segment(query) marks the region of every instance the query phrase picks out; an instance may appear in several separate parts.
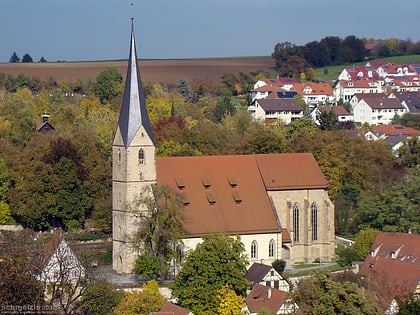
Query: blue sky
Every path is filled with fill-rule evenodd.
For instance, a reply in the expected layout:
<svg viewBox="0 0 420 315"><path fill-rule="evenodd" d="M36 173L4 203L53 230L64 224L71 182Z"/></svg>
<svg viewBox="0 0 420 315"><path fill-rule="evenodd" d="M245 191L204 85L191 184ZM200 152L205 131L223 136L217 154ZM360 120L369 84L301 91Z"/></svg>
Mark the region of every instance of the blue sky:
<svg viewBox="0 0 420 315"><path fill-rule="evenodd" d="M70 61L110 60L127 58L130 32L130 18L134 17L136 38L139 57L145 59L164 59L239 56L270 56L276 43L287 41L300 45L329 36L344 38L349 35L368 38L385 39L393 37L400 39L420 40L420 0L381 1L372 0L334 1L330 0L171 0L31 0L0 0L0 62L8 62L12 53L16 51L20 58L28 52L36 62L43 56L49 61L65 60Z"/></svg>

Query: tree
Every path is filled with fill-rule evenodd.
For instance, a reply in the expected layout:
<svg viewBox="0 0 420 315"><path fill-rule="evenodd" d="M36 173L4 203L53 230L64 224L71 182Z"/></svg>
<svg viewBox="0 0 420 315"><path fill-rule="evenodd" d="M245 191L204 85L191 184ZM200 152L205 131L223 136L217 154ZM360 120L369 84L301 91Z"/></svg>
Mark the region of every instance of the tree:
<svg viewBox="0 0 420 315"><path fill-rule="evenodd" d="M32 63L33 61L32 57L27 53L28 54L25 54L22 58L22 63Z"/></svg>
<svg viewBox="0 0 420 315"><path fill-rule="evenodd" d="M338 127L338 119L334 109L331 108L328 112L328 110L320 110L317 114L317 120L319 121L319 125L321 130L336 130Z"/></svg>
<svg viewBox="0 0 420 315"><path fill-rule="evenodd" d="M159 290L159 286L155 280L152 280L144 284L143 283L142 291L136 292L125 292L120 304L116 307L114 311L116 315L148 315L161 309L165 302L164 297L160 294Z"/></svg>
<svg viewBox="0 0 420 315"><path fill-rule="evenodd" d="M363 291L354 283L346 281L342 282L337 282L332 279L331 273L327 272L316 272L314 275L301 280L291 295L292 302L297 304L300 307L298 313L307 314L376 314L381 314L378 308L368 291Z"/></svg>
<svg viewBox="0 0 420 315"><path fill-rule="evenodd" d="M98 74L95 81L92 86L92 89L95 95L99 98L101 103L104 104L109 102L122 93L123 89L123 79L121 73L117 69L113 68L107 68Z"/></svg>
<svg viewBox="0 0 420 315"><path fill-rule="evenodd" d="M214 121L217 122L221 122L223 118L229 116L233 115L236 111L236 109L233 98L228 93L224 93L223 95L218 98L216 106L214 110Z"/></svg>
<svg viewBox="0 0 420 315"><path fill-rule="evenodd" d="M114 309L119 305L123 296L122 292L117 290L115 286L106 279L99 279L87 287L80 299L80 310L81 314L98 315L109 315L113 314Z"/></svg>
<svg viewBox="0 0 420 315"><path fill-rule="evenodd" d="M188 309L195 314L215 314L219 305L217 298L217 292L226 285L233 289L236 294L244 297L249 284L244 276L248 262L245 253L244 246L238 237L235 238L220 234L208 236L203 238L203 242L197 245L194 251L188 253L185 261L180 272L176 278L172 293L174 297L178 299L180 305Z"/></svg>
<svg viewBox="0 0 420 315"><path fill-rule="evenodd" d="M2 231L2 240L0 243L0 305L2 306L29 307L27 306L41 307L45 305L42 284L35 279L34 275L37 271L37 267L39 266L38 253L40 249L37 243L33 240L33 236L26 231L20 232L10 232Z"/></svg>
<svg viewBox="0 0 420 315"><path fill-rule="evenodd" d="M366 230L362 230L356 235L355 240L354 249L359 257L364 260L364 259L368 254L371 247L375 239L378 232L378 230L372 229L364 229Z"/></svg>
<svg viewBox="0 0 420 315"><path fill-rule="evenodd" d="M9 62L12 63L16 63L20 62L20 59L16 53L17 52L13 52L10 58Z"/></svg>
<svg viewBox="0 0 420 315"><path fill-rule="evenodd" d="M43 57L45 56L42 56L39 61L40 63L44 63L48 61Z"/></svg>
<svg viewBox="0 0 420 315"><path fill-rule="evenodd" d="M244 306L244 298L236 294L235 291L227 286L225 286L217 291L217 297L219 304L217 308L217 313L215 314L222 315L242 315L242 310Z"/></svg>
<svg viewBox="0 0 420 315"><path fill-rule="evenodd" d="M147 188L142 194L142 198L141 202L145 205L147 210L139 213L140 221L140 225L136 237L136 242L143 254L138 260L136 264L136 270L140 276L163 277L169 266L169 262L176 257L175 245L181 241L184 232L183 227L184 222L183 211L183 204L179 195L166 186L153 185ZM147 264L140 261L145 256L150 256L151 258L147 260ZM159 268L155 268L158 261Z"/></svg>
<svg viewBox="0 0 420 315"><path fill-rule="evenodd" d="M277 259L272 263L272 267L280 274L282 274L283 273L286 266L286 261L285 261L281 259Z"/></svg>
<svg viewBox="0 0 420 315"><path fill-rule="evenodd" d="M338 254L339 258L337 261L338 265L342 266L343 267L352 267L354 262L360 260L359 256L356 250L352 247L346 247Z"/></svg>
<svg viewBox="0 0 420 315"><path fill-rule="evenodd" d="M404 301L399 301L398 304L399 311L398 314L401 315L405 315L420 314L420 299L413 294L410 294L406 300Z"/></svg>

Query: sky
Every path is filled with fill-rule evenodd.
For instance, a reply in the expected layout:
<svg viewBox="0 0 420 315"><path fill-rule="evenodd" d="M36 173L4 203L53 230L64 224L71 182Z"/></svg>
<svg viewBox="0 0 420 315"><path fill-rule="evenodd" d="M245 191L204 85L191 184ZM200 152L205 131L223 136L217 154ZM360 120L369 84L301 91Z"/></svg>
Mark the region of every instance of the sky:
<svg viewBox="0 0 420 315"><path fill-rule="evenodd" d="M296 45L303 45L312 41L318 41L327 36L337 36L343 39L350 34L360 38L388 39L393 37L400 39L410 39L416 42L420 40L420 0L358 0L346 1L322 0L130 0L0 0L0 62L8 62L14 51L21 59L26 52L37 62L42 56L48 61L86 61L127 59L132 17L134 22L138 58L144 59L172 59L251 56L270 56L274 49L275 44L288 41Z"/></svg>

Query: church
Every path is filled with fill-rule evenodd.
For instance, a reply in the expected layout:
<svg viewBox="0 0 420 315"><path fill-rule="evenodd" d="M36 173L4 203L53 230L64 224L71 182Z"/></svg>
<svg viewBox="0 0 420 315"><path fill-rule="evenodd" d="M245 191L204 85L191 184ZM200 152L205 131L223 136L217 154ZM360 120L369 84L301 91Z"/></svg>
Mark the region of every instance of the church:
<svg viewBox="0 0 420 315"><path fill-rule="evenodd" d="M194 249L204 236L214 233L222 233L233 236L239 236L246 250L250 265L254 262L270 264L277 259L282 259L290 263L300 262L329 261L334 257L334 206L328 195L328 183L311 153L175 157L156 157L156 145L146 107L136 49L133 21L132 21L128 67L122 104L112 148L113 190L112 194L113 236L113 269L119 273L131 273L138 253L133 246L134 237L139 225L137 213L145 210L145 206L137 202L145 187L156 184L168 186L182 196L184 211L186 236L176 250L183 254Z"/></svg>

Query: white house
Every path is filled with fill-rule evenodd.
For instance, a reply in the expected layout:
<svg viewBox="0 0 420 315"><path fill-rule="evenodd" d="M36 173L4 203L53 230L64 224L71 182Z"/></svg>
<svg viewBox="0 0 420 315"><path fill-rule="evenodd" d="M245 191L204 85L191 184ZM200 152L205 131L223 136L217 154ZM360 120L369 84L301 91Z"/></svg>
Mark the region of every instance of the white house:
<svg viewBox="0 0 420 315"><path fill-rule="evenodd" d="M297 93L303 98L305 102L310 108L314 108L319 104L331 104L336 102L333 96L333 91L331 85L327 83L303 82L305 83L300 83L294 84L294 88Z"/></svg>
<svg viewBox="0 0 420 315"><path fill-rule="evenodd" d="M254 121L259 121L267 124L276 123L281 121L288 124L294 120L303 117L304 113L302 106L297 103L294 99L282 99L276 98L274 99L268 98L264 99L260 99L255 101L254 105L248 107L247 111L250 112L252 117Z"/></svg>
<svg viewBox="0 0 420 315"><path fill-rule="evenodd" d="M372 79L361 79L359 80L354 80L350 81L340 80L337 84L334 89L334 96L337 101L341 99L344 102L349 102L353 95L358 94L380 93L383 92L383 82Z"/></svg>
<svg viewBox="0 0 420 315"><path fill-rule="evenodd" d="M391 98L372 98L370 99L363 99L353 108L354 122L361 124L367 123L367 124L371 125L390 124L396 115L401 116L405 114L408 110L397 99Z"/></svg>

